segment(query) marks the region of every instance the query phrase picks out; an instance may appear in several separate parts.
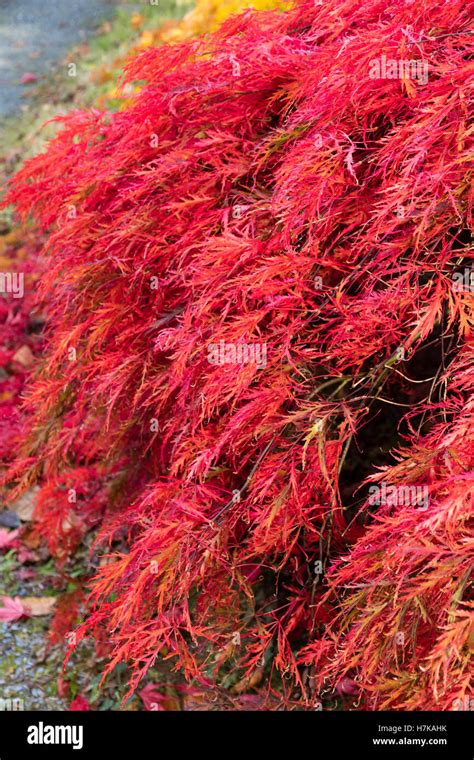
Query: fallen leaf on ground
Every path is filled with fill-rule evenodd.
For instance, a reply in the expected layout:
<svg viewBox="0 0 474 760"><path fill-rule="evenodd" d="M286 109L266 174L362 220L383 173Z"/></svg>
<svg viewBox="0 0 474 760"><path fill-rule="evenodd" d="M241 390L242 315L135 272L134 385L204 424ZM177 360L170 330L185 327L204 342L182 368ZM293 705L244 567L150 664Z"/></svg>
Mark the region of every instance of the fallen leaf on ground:
<svg viewBox="0 0 474 760"><path fill-rule="evenodd" d="M56 597L25 597L21 600L29 615L36 616L41 616L51 614L56 604Z"/></svg>
<svg viewBox="0 0 474 760"><path fill-rule="evenodd" d="M22 76L20 80L21 84L27 84L32 83L37 81L37 79L36 75L30 72L25 72Z"/></svg>
<svg viewBox="0 0 474 760"><path fill-rule="evenodd" d="M168 695L160 692L154 684L150 683L142 689L139 693L146 711L173 711L180 710L180 704L178 696Z"/></svg>
<svg viewBox="0 0 474 760"><path fill-rule="evenodd" d="M37 553L32 551L24 546L20 546L19 550L17 554L17 558L20 564L24 564L28 562L34 563L38 562L41 558Z"/></svg>
<svg viewBox="0 0 474 760"><path fill-rule="evenodd" d="M18 572L18 576L19 580L24 581L26 581L37 577L37 571L33 568L21 568Z"/></svg>
<svg viewBox="0 0 474 760"><path fill-rule="evenodd" d="M13 357L13 360L19 363L26 368L30 367L34 361L34 356L31 350L27 345L22 345L16 352Z"/></svg>
<svg viewBox="0 0 474 760"><path fill-rule="evenodd" d="M88 701L84 696L78 695L74 699L70 704L69 709L71 711L86 711L90 710L90 705Z"/></svg>
<svg viewBox="0 0 474 760"><path fill-rule="evenodd" d="M34 550L39 548L41 543L41 538L38 532L35 524L25 526L22 536L22 541L25 546L30 549Z"/></svg>
<svg viewBox="0 0 474 760"><path fill-rule="evenodd" d="M27 522L32 520L35 504L35 500L36 494L39 489L40 488L36 487L29 490L9 506L10 511L14 512L22 521Z"/></svg>
<svg viewBox="0 0 474 760"><path fill-rule="evenodd" d="M2 598L3 606L0 607L0 621L5 622L11 622L20 618L28 614L23 605L22 600L18 597L13 598L4 596Z"/></svg>
<svg viewBox="0 0 474 760"><path fill-rule="evenodd" d="M17 537L18 535L18 530L9 531L5 529L1 528L0 531L0 549L4 549L10 547Z"/></svg>

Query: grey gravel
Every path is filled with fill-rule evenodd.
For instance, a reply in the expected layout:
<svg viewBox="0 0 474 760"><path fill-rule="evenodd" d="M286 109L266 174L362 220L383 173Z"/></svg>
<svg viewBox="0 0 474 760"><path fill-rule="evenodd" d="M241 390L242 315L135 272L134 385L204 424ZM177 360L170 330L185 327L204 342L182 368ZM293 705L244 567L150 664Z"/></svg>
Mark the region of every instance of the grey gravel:
<svg viewBox="0 0 474 760"><path fill-rule="evenodd" d="M21 523L19 516L14 512L7 510L2 510L0 504L0 527L14 529L19 527Z"/></svg>
<svg viewBox="0 0 474 760"><path fill-rule="evenodd" d="M36 629L35 621L28 621L23 620L16 622L0 623L0 647L1 651L0 666L0 700L22 700L22 708L26 710L67 710L67 704L53 693L57 690L55 680L61 671L62 657L59 652L50 652L48 659L48 671L43 667L38 667L36 659L37 654L44 646L44 631Z"/></svg>

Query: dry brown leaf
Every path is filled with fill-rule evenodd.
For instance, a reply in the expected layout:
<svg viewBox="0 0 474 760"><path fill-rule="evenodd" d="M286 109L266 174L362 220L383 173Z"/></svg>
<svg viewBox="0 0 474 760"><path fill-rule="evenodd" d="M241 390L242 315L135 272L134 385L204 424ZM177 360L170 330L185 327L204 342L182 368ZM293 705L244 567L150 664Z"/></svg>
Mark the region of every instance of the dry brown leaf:
<svg viewBox="0 0 474 760"><path fill-rule="evenodd" d="M240 681L233 686L230 691L234 694L241 694L259 685L263 677L263 668L257 668L250 678L245 677Z"/></svg>
<svg viewBox="0 0 474 760"><path fill-rule="evenodd" d="M23 346L19 348L13 356L13 360L19 363L26 368L30 367L34 361L34 356L31 350L27 345L23 345Z"/></svg>
<svg viewBox="0 0 474 760"><path fill-rule="evenodd" d="M31 525L26 526L22 534L22 543L28 548L32 550L38 549L41 544L41 537L37 530L36 525L32 523Z"/></svg>
<svg viewBox="0 0 474 760"><path fill-rule="evenodd" d="M51 614L56 604L56 597L22 597L21 601L30 616L42 616Z"/></svg>
<svg viewBox="0 0 474 760"><path fill-rule="evenodd" d="M16 513L22 522L28 522L32 520L35 504L35 500L36 494L40 487L34 487L26 492L9 506L9 510Z"/></svg>

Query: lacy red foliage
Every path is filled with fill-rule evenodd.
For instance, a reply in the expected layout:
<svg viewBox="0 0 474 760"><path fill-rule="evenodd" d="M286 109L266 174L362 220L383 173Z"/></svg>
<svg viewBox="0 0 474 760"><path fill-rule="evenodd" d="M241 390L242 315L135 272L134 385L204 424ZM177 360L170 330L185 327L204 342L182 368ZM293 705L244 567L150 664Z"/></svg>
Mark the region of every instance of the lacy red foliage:
<svg viewBox="0 0 474 760"><path fill-rule="evenodd" d="M28 395L32 429L16 467L23 486L43 477L41 517L51 543L62 540L55 487L59 477L80 491L82 468L100 468L95 484L110 495L99 540L111 546L110 561L97 572L84 631L107 630L113 648L109 669L125 659L133 669L131 689L159 658L171 658L184 673L239 693L255 689L286 704L339 697L370 708L450 708L468 689L471 612L467 595L472 546L473 368L471 281L474 129L472 123L474 2L412 3L395 0L329 0L320 5L301 1L289 12L245 13L205 40L149 50L129 63L125 80L146 82L133 107L121 113L76 112L65 117L62 131L43 154L27 162L15 178L7 200L50 232L42 294L49 304L48 352ZM102 519L103 503L92 512Z"/></svg>
<svg viewBox="0 0 474 760"><path fill-rule="evenodd" d="M48 641L52 645L57 644L61 644L73 637L72 631L77 625L80 618L80 612L83 601L83 593L81 589L77 589L61 594L58 598L49 630Z"/></svg>
<svg viewBox="0 0 474 760"><path fill-rule="evenodd" d="M7 464L14 455L16 442L22 437L20 406L20 398L35 355L41 348L40 330L43 318L35 305L34 297L36 280L41 267L39 256L41 245L41 239L26 228L21 228L0 237L0 432L0 463Z"/></svg>

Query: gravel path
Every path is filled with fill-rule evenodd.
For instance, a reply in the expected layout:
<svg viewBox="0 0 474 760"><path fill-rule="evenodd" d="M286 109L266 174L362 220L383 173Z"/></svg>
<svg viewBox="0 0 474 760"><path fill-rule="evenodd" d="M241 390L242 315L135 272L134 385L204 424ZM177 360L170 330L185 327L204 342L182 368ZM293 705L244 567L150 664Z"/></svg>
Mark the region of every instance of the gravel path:
<svg viewBox="0 0 474 760"><path fill-rule="evenodd" d="M67 710L67 703L57 695L57 679L62 670L64 651L58 647L47 648L47 633L51 616L23 618L9 623L0 622L0 711L11 709L42 710ZM20 596L41 597L52 591L51 578L40 572L44 566L40 563L20 566L16 558L16 554L1 552L0 557L0 606L3 606L3 597L13 597ZM20 579L20 573L26 570L32 577Z"/></svg>
<svg viewBox="0 0 474 760"><path fill-rule="evenodd" d="M2 649L0 663L0 709L49 710L58 711L67 710L67 702L59 697L56 692L56 683L58 675L62 673L63 657L58 650L48 652L46 648L46 624L42 625L36 621L22 621L17 623L0 623L0 634L2 641Z"/></svg>
<svg viewBox="0 0 474 760"><path fill-rule="evenodd" d="M61 58L69 48L87 38L91 30L113 12L119 0L0 0L0 117L12 115L20 108L26 86L19 81L25 73L31 73L38 77L47 71L53 62Z"/></svg>

